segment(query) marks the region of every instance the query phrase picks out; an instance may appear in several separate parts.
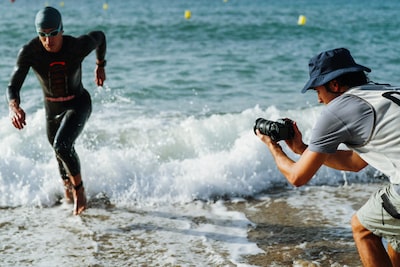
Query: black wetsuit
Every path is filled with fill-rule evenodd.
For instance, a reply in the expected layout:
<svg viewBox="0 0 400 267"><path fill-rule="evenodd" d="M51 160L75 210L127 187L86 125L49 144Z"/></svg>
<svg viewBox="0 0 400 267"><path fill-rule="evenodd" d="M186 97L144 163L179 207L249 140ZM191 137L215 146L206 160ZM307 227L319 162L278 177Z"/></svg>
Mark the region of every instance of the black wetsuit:
<svg viewBox="0 0 400 267"><path fill-rule="evenodd" d="M92 108L90 94L83 88L81 77L81 64L84 59L91 51L96 50L96 57L99 61L104 59L106 50L106 41L104 33L100 31L95 31L77 38L67 35L63 36L63 42L61 50L56 53L51 53L45 50L38 37L33 39L21 49L18 55L17 62L8 87L7 94L9 100L15 99L20 104L20 89L31 67L34 71L42 87L45 100L46 120L47 133L48 139L55 152L59 166L60 173L63 179L68 179L68 175L74 176L80 173L80 163L79 158L74 149L74 143L76 139L82 131L86 122L90 115Z"/></svg>

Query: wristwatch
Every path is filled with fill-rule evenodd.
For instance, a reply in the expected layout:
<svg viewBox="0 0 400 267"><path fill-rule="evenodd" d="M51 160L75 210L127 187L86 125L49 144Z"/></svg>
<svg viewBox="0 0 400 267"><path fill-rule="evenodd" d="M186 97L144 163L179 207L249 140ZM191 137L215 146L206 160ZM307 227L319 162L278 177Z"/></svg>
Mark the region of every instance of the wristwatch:
<svg viewBox="0 0 400 267"><path fill-rule="evenodd" d="M104 60L99 63L96 62L96 65L100 67L105 67L107 62L108 61Z"/></svg>

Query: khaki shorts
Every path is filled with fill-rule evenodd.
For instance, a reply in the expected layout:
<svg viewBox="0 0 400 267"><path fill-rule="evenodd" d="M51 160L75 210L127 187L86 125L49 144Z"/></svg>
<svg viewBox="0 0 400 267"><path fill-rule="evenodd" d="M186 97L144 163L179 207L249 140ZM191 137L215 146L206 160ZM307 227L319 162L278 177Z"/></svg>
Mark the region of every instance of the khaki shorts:
<svg viewBox="0 0 400 267"><path fill-rule="evenodd" d="M400 252L400 219L393 218L383 207L382 194L386 194L389 200L396 209L399 214L400 212L400 196L398 192L400 192L400 186L391 184L380 189L370 197L368 201L357 211L357 215L360 222L363 226L369 230L374 234L383 238L387 240L395 251Z"/></svg>

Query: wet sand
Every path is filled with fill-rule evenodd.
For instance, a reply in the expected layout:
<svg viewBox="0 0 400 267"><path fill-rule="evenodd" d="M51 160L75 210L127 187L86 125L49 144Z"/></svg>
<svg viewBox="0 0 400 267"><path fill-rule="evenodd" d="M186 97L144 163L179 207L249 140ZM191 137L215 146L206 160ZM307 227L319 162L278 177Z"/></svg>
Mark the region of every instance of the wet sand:
<svg viewBox="0 0 400 267"><path fill-rule="evenodd" d="M257 224L248 233L249 242L255 242L266 253L246 257L248 263L258 266L331 266L335 267L342 266L362 266L352 237L350 224L351 216L368 198L380 185L375 183L370 185L357 185L337 187L314 187L270 194L263 199L234 203L228 207L232 209L244 212L249 220Z"/></svg>

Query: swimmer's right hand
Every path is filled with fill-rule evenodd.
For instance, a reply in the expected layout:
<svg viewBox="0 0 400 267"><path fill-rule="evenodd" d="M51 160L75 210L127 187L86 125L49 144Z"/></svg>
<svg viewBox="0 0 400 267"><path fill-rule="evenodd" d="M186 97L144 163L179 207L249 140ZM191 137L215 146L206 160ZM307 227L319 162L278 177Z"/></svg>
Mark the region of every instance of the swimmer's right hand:
<svg viewBox="0 0 400 267"><path fill-rule="evenodd" d="M12 123L13 124L15 128L22 130L26 124L25 117L26 117L25 114L24 110L15 102L10 102L9 106L10 112L10 116Z"/></svg>

